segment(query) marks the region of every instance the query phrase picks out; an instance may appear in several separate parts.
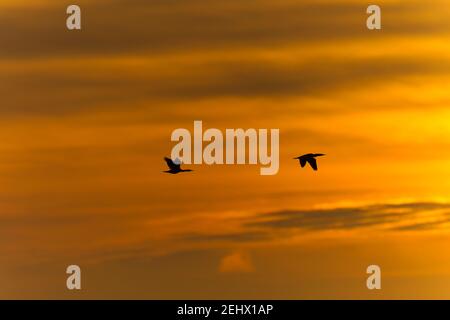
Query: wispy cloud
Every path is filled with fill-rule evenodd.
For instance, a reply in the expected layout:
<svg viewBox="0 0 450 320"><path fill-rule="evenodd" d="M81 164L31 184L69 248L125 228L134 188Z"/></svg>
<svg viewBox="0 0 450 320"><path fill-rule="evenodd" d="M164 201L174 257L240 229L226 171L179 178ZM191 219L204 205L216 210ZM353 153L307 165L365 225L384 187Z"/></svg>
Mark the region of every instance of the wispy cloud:
<svg viewBox="0 0 450 320"><path fill-rule="evenodd" d="M245 226L252 227L259 227L271 229L297 229L309 231L330 230L346 230L370 227L382 227L387 225L393 228L392 224L400 225L393 229L396 230L419 230L420 228L414 228L409 225L404 226L404 223L410 221L414 218L424 218L423 215L427 213L427 218L436 219L442 216L441 210L446 209L450 209L450 204L437 203L431 202L419 202L415 203L391 204L379 204L366 206L309 210L288 210L278 211L262 214L257 217L255 221L247 222ZM439 220L439 223L436 222L418 223L417 226L423 224L430 227L439 226L449 220Z"/></svg>
<svg viewBox="0 0 450 320"><path fill-rule="evenodd" d="M365 5L354 1L339 2L333 1L310 2L286 1L278 2L263 0L251 2L217 0L213 1L198 0L191 2L176 1L160 2L126 1L126 10L122 1L105 2L99 1L81 2L85 27L80 33L69 33L64 28L64 6L43 2L42 6L8 8L0 14L0 38L2 45L0 52L0 79L4 84L0 90L3 100L0 110L3 115L57 115L83 111L108 110L146 104L151 114L155 104L226 98L281 98L312 96L371 84L391 82L411 76L446 76L450 68L448 58L439 50L431 54L423 48L434 49L430 43L424 43L419 51L414 46L414 35L432 30L444 32L443 19L426 20L430 13L439 14L434 5L418 2L403 4L388 2L382 7L390 15L383 21L403 21L386 27L384 34L367 40L364 27ZM408 48L392 53L399 32L408 34L401 46ZM385 42L389 48L380 50Z"/></svg>
<svg viewBox="0 0 450 320"><path fill-rule="evenodd" d="M348 207L339 207L323 209L299 210L284 210L262 213L240 219L240 224L235 224L239 231L231 232L197 232L180 234L178 238L188 242L208 244L214 246L220 243L224 245L258 243L270 242L276 239L280 240L301 234L328 231L348 231L377 230L381 232L389 232L447 230L450 226L450 204L434 202L409 202L394 204L390 203Z"/></svg>
<svg viewBox="0 0 450 320"><path fill-rule="evenodd" d="M44 2L39 6L25 5L3 9L0 15L0 38L2 42L0 57L26 57L92 55L132 52L171 52L186 49L202 50L206 48L227 48L247 46L263 46L293 42L312 42L366 37L364 19L367 4L354 1L279 1L262 0L254 1L207 0L183 1L87 1L79 0L78 4L83 8L83 32L78 34L68 34L64 27L64 15L66 3L54 3ZM441 32L447 26L444 19L427 19L427 15L442 15L444 10L435 10L446 1L437 1L429 2L415 1L404 3L388 1L383 1L382 6L386 13L385 25L390 34L421 33ZM403 23L394 23L399 20Z"/></svg>

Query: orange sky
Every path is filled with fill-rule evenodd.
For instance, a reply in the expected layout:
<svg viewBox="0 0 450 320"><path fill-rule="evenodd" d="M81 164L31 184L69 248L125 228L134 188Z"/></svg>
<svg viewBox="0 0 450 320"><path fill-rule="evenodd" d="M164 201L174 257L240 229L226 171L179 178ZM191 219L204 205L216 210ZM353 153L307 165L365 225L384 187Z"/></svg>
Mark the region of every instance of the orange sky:
<svg viewBox="0 0 450 320"><path fill-rule="evenodd" d="M77 1L82 10L83 31L66 31L66 5L56 1L0 1L0 234L0 298L207 298L328 298L450 298L450 255L446 254L450 239L450 95L449 5L447 1L381 1L383 29L379 33L366 30L366 2L358 0L259 0L255 1L227 0ZM259 166L193 166L194 174L166 175L163 157L171 154L170 133L177 128L193 129L193 120L202 120L204 128L280 128L280 173L275 176L259 176ZM72 263L82 266L83 290L76 293L65 290L65 268ZM319 171L302 170L292 158L306 152L325 152L327 156L319 160ZM372 263L382 266L382 291L374 292L365 289L366 267Z"/></svg>

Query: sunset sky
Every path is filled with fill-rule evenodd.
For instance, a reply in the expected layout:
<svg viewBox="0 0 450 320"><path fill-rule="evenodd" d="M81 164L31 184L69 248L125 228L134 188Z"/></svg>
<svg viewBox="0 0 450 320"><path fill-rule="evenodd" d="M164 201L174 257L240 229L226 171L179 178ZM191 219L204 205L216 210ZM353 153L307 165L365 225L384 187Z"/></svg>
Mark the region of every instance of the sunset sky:
<svg viewBox="0 0 450 320"><path fill-rule="evenodd" d="M366 7L373 2L358 0L107 0L75 1L82 9L82 31L69 31L66 27L66 7L72 3L53 0L0 0L0 298L173 299L309 299L450 298L450 4L448 0L376 1L382 10L382 31L369 31L366 27ZM169 156L174 143L170 141L172 131L178 128L193 130L193 121L202 119L204 128L280 128L280 170L277 176L261 176L256 165L188 165L196 172L179 175L167 175L163 156ZM66 290L66 266L75 264L82 268L82 291L74 292ZM382 267L382 291L369 291L366 287L366 267L374 263ZM293 158L308 152L327 153L319 162L319 172L301 168Z"/></svg>

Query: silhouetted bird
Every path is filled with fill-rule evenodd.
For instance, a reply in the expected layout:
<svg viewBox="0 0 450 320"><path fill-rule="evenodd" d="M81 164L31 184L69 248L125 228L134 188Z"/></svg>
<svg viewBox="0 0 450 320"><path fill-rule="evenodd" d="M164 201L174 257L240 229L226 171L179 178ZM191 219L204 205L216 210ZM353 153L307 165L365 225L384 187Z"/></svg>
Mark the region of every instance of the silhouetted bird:
<svg viewBox="0 0 450 320"><path fill-rule="evenodd" d="M182 172L190 172L194 170L186 169L187 170L181 169L181 163L176 163L169 158L165 157L164 159L166 162L170 170L164 171L163 172L172 174L176 174Z"/></svg>
<svg viewBox="0 0 450 320"><path fill-rule="evenodd" d="M316 154L310 153L298 157L293 159L298 159L302 168L307 164L305 163L309 163L311 167L315 170L317 170L318 169L317 164L317 162L315 158L320 156L324 156L326 154Z"/></svg>

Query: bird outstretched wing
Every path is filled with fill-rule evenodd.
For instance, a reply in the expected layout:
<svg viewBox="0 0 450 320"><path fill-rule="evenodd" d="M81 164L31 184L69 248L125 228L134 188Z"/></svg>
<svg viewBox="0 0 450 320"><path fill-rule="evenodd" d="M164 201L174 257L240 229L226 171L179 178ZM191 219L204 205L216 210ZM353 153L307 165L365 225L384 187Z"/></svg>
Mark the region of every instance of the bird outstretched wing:
<svg viewBox="0 0 450 320"><path fill-rule="evenodd" d="M308 158L307 160L308 162L315 171L317 171L318 167L317 166L317 162L315 158Z"/></svg>
<svg viewBox="0 0 450 320"><path fill-rule="evenodd" d="M173 160L167 157L164 157L164 159L166 162L168 166L171 170L179 170L180 168L180 164L176 164L172 161Z"/></svg>
<svg viewBox="0 0 450 320"><path fill-rule="evenodd" d="M300 159L300 164L302 168L306 165L307 160L304 158L300 157L299 161Z"/></svg>

